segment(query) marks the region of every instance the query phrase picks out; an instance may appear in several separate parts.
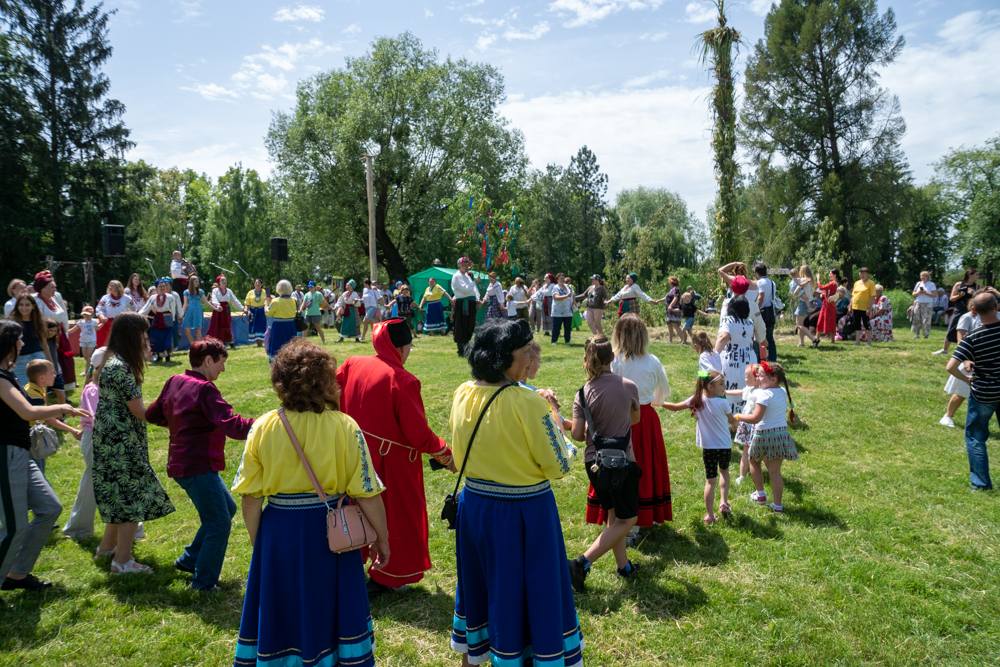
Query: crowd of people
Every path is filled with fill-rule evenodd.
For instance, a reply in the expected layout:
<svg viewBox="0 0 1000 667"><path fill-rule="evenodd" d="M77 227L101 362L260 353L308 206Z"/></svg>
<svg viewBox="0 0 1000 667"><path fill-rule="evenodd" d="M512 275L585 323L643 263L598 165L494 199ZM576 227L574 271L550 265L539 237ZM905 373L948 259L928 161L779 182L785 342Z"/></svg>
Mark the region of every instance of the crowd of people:
<svg viewBox="0 0 1000 667"><path fill-rule="evenodd" d="M878 329L889 300L863 267L850 292L836 269L819 285L805 264L790 273L786 306L764 264L729 263L717 270L725 292L717 333L693 330L701 296L672 278L663 298L650 297L631 273L613 295L598 274L580 295L564 273L527 284L518 277L506 291L492 273L482 295L469 259L461 257L448 292L432 279L418 303L402 281L388 291L367 280L360 295L351 279L338 294L311 282L299 289L282 279L272 292L258 279L241 303L220 274L207 295L179 252L170 273L147 292L139 275L113 282L95 308L84 307L73 326L50 272L38 272L32 285L12 280L6 318L0 322L0 409L6 465L0 473L3 531L0 543L0 589L41 590L51 585L32 572L63 506L45 475L45 460L58 449L59 431L79 440L85 463L64 535L79 541L93 537L98 512L105 528L93 557L116 575L140 575L152 569L134 558L134 543L150 523L176 509L148 458L147 423L170 432L166 474L185 491L201 522L174 564L198 591L213 591L220 581L234 517L239 509L253 548L234 663L248 665L279 659L374 665L370 597L418 583L432 566L422 460L457 474L456 496L444 500L454 530L457 582L450 642L466 664L582 664L583 638L574 603L596 562L610 551L618 575L627 581L641 575L628 550L648 531L673 518L670 469L659 410L693 415L705 476L705 526L733 515L732 488L751 478L750 503L784 513L782 465L800 456L790 428L797 423L786 371L778 362L774 330L783 309L791 310L800 346L851 338L858 344L887 339ZM987 452L988 426L1000 400L1000 326L995 289L979 287L969 272L951 291L956 349L947 366L950 392L968 400L966 439L973 488L991 489ZM423 333L452 331L457 352L469 365L471 378L454 391L446 437L435 433L427 421L419 379L406 369L416 333L412 315L423 311ZM233 347L232 314L248 317L249 340L266 349L278 408L255 418L238 414L215 386ZM543 358L536 334L570 343L575 303L582 302L591 334L583 347L584 385L573 395L569 419L556 392L533 385ZM567 475L579 457L590 481L582 516L601 529L584 552L568 556L550 482ZM664 365L649 349L650 331L638 314L640 301L664 305L669 339L692 345L691 394L674 403ZM187 338L189 369L168 379L154 402L144 405L143 386L148 363L169 357L179 336ZM330 518L342 504L355 505L372 533L359 549L331 550ZM302 335L308 328L325 344L324 328L338 326L341 339L370 336L375 355L349 357L339 365L327 349ZM927 337L939 289L925 274L914 288L913 333ZM67 335L76 329L87 368L79 408L66 402L76 378ZM224 481L226 438L246 442L232 485ZM736 480L729 477L734 442L740 459ZM204 309L212 311L209 332L202 336ZM952 401L946 416L950 421L962 400ZM451 322L446 324L442 301L450 302ZM617 302L617 318L605 318L605 311ZM485 308L486 322L477 326L478 309Z"/></svg>

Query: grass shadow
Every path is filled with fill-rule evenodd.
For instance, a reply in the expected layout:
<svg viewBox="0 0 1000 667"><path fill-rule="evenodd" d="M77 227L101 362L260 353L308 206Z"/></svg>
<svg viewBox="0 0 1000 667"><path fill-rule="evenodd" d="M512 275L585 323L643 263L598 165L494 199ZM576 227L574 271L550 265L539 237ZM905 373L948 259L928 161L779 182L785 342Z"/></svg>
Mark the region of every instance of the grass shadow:
<svg viewBox="0 0 1000 667"><path fill-rule="evenodd" d="M653 620L677 619L708 603L709 598L701 586L672 575L663 573L662 560L644 565L638 575L638 580L630 582L618 581L611 588L601 588L589 583L587 593L574 595L578 610L599 616L618 611L624 605L633 606L639 614Z"/></svg>
<svg viewBox="0 0 1000 667"><path fill-rule="evenodd" d="M800 505L785 506L784 515L791 520L813 528L835 528L839 530L847 530L847 524L838 516L832 512L823 508L810 504Z"/></svg>
<svg viewBox="0 0 1000 667"><path fill-rule="evenodd" d="M732 529L747 533L752 537L758 539L775 540L783 538L783 532L778 526L776 517L771 513L766 522L759 521L753 516L747 513L734 513L732 518L725 520L724 525Z"/></svg>
<svg viewBox="0 0 1000 667"><path fill-rule="evenodd" d="M693 535L689 537L665 525L643 531L643 536L634 549L647 556L658 557L671 561L716 566L726 562L729 555L729 548L723 537L718 532L707 529L700 521L693 525Z"/></svg>
<svg viewBox="0 0 1000 667"><path fill-rule="evenodd" d="M50 588L40 592L24 591L17 593L6 593L0 600L0 626L3 630L0 634L0 654L4 654L24 648L31 648L48 643L58 636L64 625L72 625L78 621L81 614L79 608L60 618L60 623L43 632L38 631L43 609L46 605L76 595L72 591L57 583Z"/></svg>
<svg viewBox="0 0 1000 667"><path fill-rule="evenodd" d="M375 619L389 619L415 627L438 633L451 627L454 611L454 591L445 591L439 585L430 590L426 585L415 585L404 592L386 592L370 599L371 613Z"/></svg>

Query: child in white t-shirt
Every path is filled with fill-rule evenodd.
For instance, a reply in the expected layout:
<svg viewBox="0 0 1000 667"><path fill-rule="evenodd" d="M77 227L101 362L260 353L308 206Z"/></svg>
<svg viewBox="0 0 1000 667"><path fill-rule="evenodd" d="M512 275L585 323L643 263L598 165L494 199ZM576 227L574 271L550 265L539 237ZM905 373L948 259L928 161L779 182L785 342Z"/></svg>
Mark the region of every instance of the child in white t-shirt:
<svg viewBox="0 0 1000 667"><path fill-rule="evenodd" d="M745 370L745 385L743 389L726 390L726 395L743 402L742 414L749 415L753 413L755 402L753 393L758 387L757 373L760 367L756 364L748 364ZM739 475L735 481L738 487L745 478L749 471L749 447L753 432L753 426L744 422L738 424L733 440L740 446L741 452Z"/></svg>
<svg viewBox="0 0 1000 667"><path fill-rule="evenodd" d="M701 370L692 396L680 403L662 403L663 408L672 411L691 410L696 419L696 444L702 451L706 480L703 496L706 508L705 525L713 525L717 520L714 510L715 493L722 475L719 512L724 518L728 518L732 512L729 502L729 466L731 458L731 446L730 425L734 423L726 393L724 376L717 370Z"/></svg>
<svg viewBox="0 0 1000 667"><path fill-rule="evenodd" d="M722 366L721 355L714 350L715 346L715 341L710 338L706 332L702 331L691 335L691 342L692 346L699 355L699 359L698 364L699 370L714 371L722 372Z"/></svg>
<svg viewBox="0 0 1000 667"><path fill-rule="evenodd" d="M741 423L748 423L754 426L748 450L750 463L750 470L756 489L750 496L751 500L761 505L767 504L767 496L764 487L761 465L762 460L768 469L774 502L767 506L775 512L783 512L782 498L783 486L781 467L783 460L796 460L798 456L796 444L788 432L788 412L790 397L785 371L779 364L761 361L757 375L759 386L751 394L756 404L752 413L736 415L735 420Z"/></svg>
<svg viewBox="0 0 1000 667"><path fill-rule="evenodd" d="M73 328L70 329L70 333L74 330L79 331L79 345L81 353L89 366L91 357L96 347L98 322L94 319L94 309L89 305L83 307L80 314L82 318L77 321Z"/></svg>

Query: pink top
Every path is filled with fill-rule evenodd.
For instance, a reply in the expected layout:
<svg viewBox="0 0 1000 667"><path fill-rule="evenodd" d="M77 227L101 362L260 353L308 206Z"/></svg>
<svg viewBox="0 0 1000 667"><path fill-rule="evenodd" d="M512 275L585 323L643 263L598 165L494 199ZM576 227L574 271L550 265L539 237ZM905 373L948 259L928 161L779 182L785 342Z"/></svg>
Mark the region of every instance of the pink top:
<svg viewBox="0 0 1000 667"><path fill-rule="evenodd" d="M80 408L89 411L92 415L96 413L99 397L99 388L97 382L91 382L84 387L80 402ZM80 418L81 424L81 428L86 431L91 431L93 428L93 417L85 417Z"/></svg>

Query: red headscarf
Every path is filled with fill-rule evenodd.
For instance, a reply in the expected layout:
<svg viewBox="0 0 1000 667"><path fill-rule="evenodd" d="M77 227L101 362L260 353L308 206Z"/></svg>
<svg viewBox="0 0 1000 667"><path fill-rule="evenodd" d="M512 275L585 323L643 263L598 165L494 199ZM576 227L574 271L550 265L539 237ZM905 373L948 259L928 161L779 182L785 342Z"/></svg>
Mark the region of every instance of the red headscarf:
<svg viewBox="0 0 1000 667"><path fill-rule="evenodd" d="M51 271L45 270L35 273L33 285L36 292L40 292L46 287L54 281Z"/></svg>

